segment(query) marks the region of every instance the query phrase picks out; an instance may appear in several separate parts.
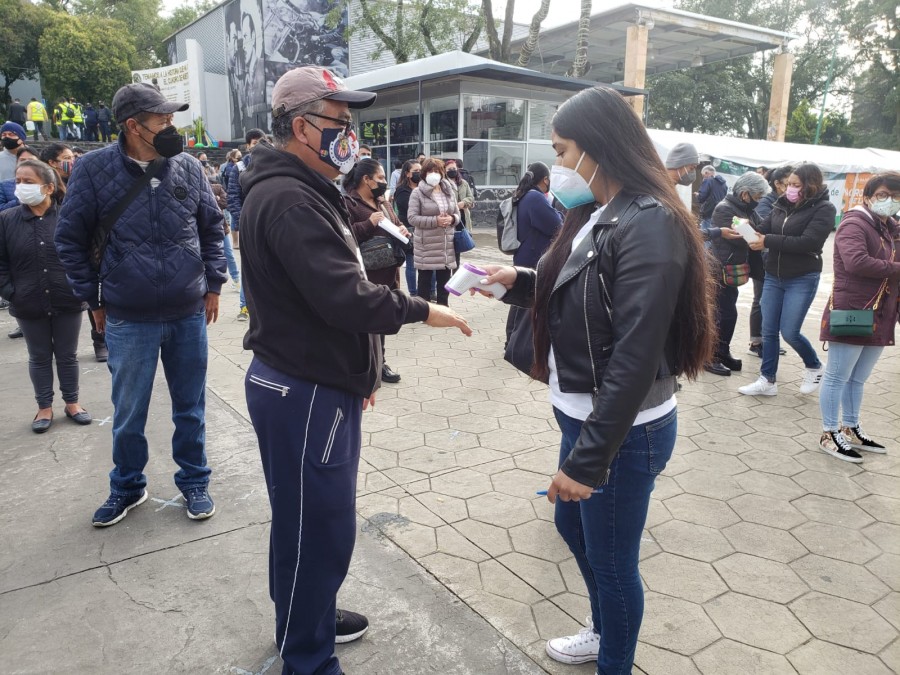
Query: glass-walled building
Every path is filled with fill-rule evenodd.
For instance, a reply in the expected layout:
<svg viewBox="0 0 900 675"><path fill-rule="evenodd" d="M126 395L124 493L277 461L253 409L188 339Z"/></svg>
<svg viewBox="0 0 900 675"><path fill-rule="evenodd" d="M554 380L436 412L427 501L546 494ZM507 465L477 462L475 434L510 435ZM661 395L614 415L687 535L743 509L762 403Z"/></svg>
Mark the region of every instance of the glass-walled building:
<svg viewBox="0 0 900 675"><path fill-rule="evenodd" d="M461 52L453 52L352 77L346 80L347 87L378 92L375 106L355 113L360 142L370 146L389 174L395 162L413 158L420 152L436 157L462 159L481 193L490 198L517 185L528 164L539 160L551 166L555 158L550 142L551 120L558 106L573 94L596 83L545 74L496 62ZM625 94L642 92L623 90Z"/></svg>

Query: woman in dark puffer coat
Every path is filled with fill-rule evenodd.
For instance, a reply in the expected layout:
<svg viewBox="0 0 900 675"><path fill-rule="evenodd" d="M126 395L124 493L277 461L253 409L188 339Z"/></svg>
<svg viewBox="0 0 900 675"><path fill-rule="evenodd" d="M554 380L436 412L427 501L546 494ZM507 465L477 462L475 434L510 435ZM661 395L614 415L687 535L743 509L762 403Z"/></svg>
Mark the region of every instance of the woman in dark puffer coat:
<svg viewBox="0 0 900 675"><path fill-rule="evenodd" d="M886 453L885 448L862 431L859 420L864 384L871 373L884 348L895 344L895 327L898 321L900 281L900 227L896 218L900 207L900 173L890 172L874 175L864 186L863 203L846 212L835 237L833 262L834 272L833 300L826 307L822 321L820 338L829 343L828 358L820 394L823 429L819 448L836 458L853 463L863 462L859 450L877 453ZM874 326L872 336L833 336L830 327L831 308L838 310L873 310Z"/></svg>

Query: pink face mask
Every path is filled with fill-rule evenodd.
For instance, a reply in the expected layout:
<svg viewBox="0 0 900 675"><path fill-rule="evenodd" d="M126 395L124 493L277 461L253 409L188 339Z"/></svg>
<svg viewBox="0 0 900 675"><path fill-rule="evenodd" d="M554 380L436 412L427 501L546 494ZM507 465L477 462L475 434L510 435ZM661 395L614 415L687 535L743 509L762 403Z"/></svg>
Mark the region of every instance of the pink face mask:
<svg viewBox="0 0 900 675"><path fill-rule="evenodd" d="M797 203L800 199L801 192L801 188L790 186L786 188L785 196L789 202L793 203Z"/></svg>

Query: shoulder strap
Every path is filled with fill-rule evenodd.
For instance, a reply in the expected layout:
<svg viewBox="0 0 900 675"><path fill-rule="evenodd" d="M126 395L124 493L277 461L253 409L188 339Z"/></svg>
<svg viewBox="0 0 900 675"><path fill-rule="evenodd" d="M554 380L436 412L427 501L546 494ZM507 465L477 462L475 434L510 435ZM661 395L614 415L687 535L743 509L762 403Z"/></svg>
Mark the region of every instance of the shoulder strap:
<svg viewBox="0 0 900 675"><path fill-rule="evenodd" d="M91 266L99 272L103 257L110 233L115 224L127 208L142 190L146 187L159 171L165 162L165 158L159 157L150 163L143 175L134 182L126 194L113 208L95 228L92 234L91 245L89 253Z"/></svg>

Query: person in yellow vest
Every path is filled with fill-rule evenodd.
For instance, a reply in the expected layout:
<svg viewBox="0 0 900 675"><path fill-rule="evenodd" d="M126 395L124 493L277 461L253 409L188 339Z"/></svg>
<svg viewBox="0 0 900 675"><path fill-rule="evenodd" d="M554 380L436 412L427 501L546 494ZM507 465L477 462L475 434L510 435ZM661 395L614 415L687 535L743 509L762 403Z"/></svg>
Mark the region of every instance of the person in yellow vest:
<svg viewBox="0 0 900 675"><path fill-rule="evenodd" d="M61 141L70 140L76 140L77 136L74 124L75 110L73 105L65 99L62 99L54 109L54 118L59 131L59 137Z"/></svg>
<svg viewBox="0 0 900 675"><path fill-rule="evenodd" d="M74 99L70 98L70 104L74 109L75 114L73 120L75 127L76 135L79 140L84 140L84 119L83 110L81 104L74 101Z"/></svg>
<svg viewBox="0 0 900 675"><path fill-rule="evenodd" d="M34 141L39 141L39 133L43 140L47 140L43 125L48 116L44 105L33 96L27 107L27 120L33 122L34 127L33 130Z"/></svg>

